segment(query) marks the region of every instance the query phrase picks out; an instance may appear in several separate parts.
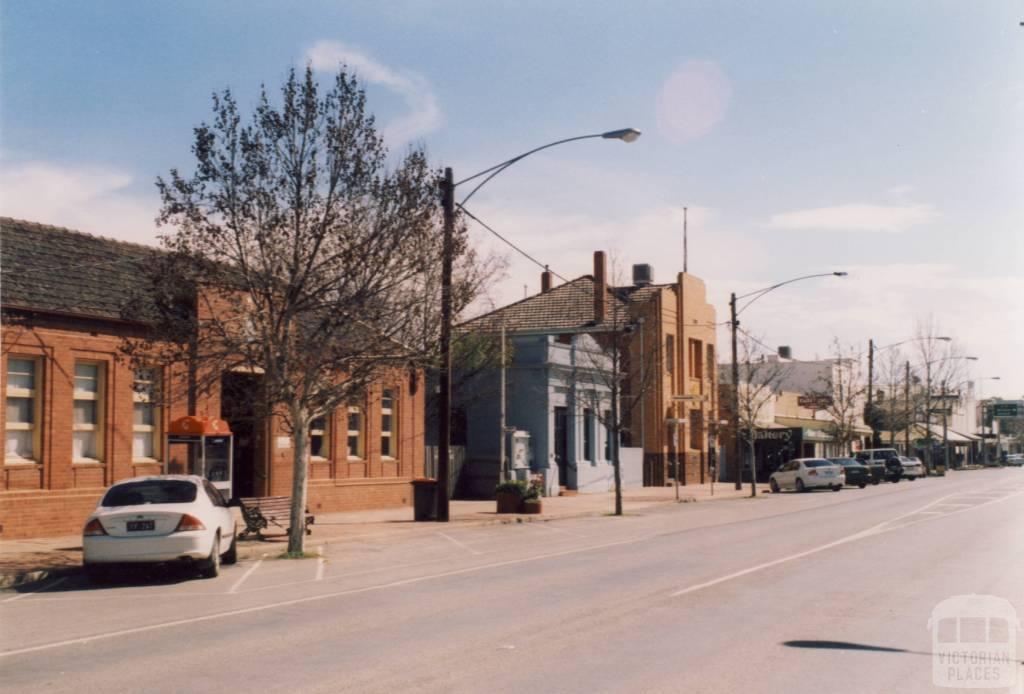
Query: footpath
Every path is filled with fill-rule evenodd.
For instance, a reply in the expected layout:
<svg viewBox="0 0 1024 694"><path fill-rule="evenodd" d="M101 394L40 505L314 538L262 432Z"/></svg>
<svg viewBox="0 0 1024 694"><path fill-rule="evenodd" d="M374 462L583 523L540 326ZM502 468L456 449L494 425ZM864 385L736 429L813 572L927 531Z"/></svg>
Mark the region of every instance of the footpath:
<svg viewBox="0 0 1024 694"><path fill-rule="evenodd" d="M0 540L0 590L80 572L82 565L81 536L73 535L20 540ZM437 530L436 522L414 522L412 506L365 511L316 514L315 524L311 526L312 533L306 540L306 549L352 541L378 540L382 542ZM450 525L455 526L541 522L567 518L605 515L614 512L614 492L544 497L542 514L497 514L495 500L469 501L453 500L450 504ZM651 507L677 503L675 486L627 489L623 491L623 513L635 513ZM681 486L678 490L680 504L741 498L750 494L747 487L737 491L731 483L716 483L713 488L710 484ZM271 527L263 540L253 538L238 541L239 559L281 555L287 547L287 537L278 529ZM238 528L244 528L244 523L238 514Z"/></svg>

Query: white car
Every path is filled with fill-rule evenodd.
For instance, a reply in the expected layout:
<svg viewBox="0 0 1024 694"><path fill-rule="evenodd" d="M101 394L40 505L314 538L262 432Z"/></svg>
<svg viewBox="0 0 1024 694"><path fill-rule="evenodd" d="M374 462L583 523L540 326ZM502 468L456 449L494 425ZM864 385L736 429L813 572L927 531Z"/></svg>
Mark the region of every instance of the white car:
<svg viewBox="0 0 1024 694"><path fill-rule="evenodd" d="M842 467L824 459L818 458L801 458L792 460L784 464L771 475L769 481L770 488L773 493L777 493L784 488L791 488L799 492L816 488L830 488L834 491L839 491L845 483L845 475Z"/></svg>
<svg viewBox="0 0 1024 694"><path fill-rule="evenodd" d="M221 562L229 565L237 560L235 519L221 493L207 480L199 476L164 475L127 479L110 486L83 528L83 565L91 578L104 579L114 565L186 561L196 565L204 577L212 578L218 576Z"/></svg>
<svg viewBox="0 0 1024 694"><path fill-rule="evenodd" d="M900 456L899 460L902 467L902 478L912 481L919 477L923 477L925 474L923 465L919 459L915 457Z"/></svg>

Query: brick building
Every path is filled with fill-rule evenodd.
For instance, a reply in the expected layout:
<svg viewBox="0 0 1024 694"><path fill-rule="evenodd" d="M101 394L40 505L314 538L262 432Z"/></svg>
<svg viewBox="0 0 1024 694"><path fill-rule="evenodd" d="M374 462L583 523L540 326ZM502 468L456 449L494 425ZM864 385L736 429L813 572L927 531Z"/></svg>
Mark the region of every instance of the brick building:
<svg viewBox="0 0 1024 694"><path fill-rule="evenodd" d="M0 482L0 539L76 533L106 486L125 477L183 471L188 461L182 446L168 446L165 434L171 421L187 414L224 418L235 436L235 496L291 494L292 458L290 439L276 419L256 417L250 407L261 377L251 373L225 373L213 392L197 397L190 413L184 398L165 400L149 396L174 375L157 370L136 371L120 354L124 338L145 334L146 325L125 315L125 306L133 291L147 285L147 265L155 249L34 223L0 217L0 300L3 332L0 383L6 401L0 425L4 430L5 451ZM422 474L424 461L422 374L397 371L377 380L362 399L313 423L310 444L309 507L314 513L405 505L412 501L411 479Z"/></svg>

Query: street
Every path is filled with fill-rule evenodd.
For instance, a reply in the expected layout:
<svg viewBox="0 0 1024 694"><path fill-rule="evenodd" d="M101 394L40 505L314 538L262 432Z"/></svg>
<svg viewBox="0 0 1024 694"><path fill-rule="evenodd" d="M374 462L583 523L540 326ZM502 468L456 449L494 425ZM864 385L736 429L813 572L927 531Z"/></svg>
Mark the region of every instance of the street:
<svg viewBox="0 0 1024 694"><path fill-rule="evenodd" d="M999 468L858 489L661 506L634 515L456 528L426 523L416 537L385 541L366 538L325 547L321 558L243 561L209 581L168 574L165 580L139 579L95 587L79 574L33 587L34 592L0 592L0 666L6 691L204 692L221 691L694 692L932 692L932 640L927 623L935 605L952 596L975 593L1004 597L1024 616L1024 470Z"/></svg>

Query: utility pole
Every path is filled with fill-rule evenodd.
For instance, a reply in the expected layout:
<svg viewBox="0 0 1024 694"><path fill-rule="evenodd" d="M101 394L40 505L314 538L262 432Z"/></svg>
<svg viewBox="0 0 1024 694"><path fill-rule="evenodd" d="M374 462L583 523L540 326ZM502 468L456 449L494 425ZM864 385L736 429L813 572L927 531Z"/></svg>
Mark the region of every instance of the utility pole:
<svg viewBox="0 0 1024 694"><path fill-rule="evenodd" d="M506 327L502 323L500 337L501 342L500 349L501 368L500 371L500 435L499 450L500 482L508 481L510 475L506 459Z"/></svg>
<svg viewBox="0 0 1024 694"><path fill-rule="evenodd" d="M446 167L441 184L442 201L444 217L443 235L439 384L439 438L437 476L437 522L449 522L449 497L451 413L451 346L452 312L452 281L454 246L453 242L455 218L454 181L452 167Z"/></svg>
<svg viewBox="0 0 1024 694"><path fill-rule="evenodd" d="M874 425L875 419L873 409L873 362L874 346L873 339L869 339L868 362L868 377L866 407L865 414L869 421L867 422L868 426L871 430L871 447L875 447L876 442L875 437L875 429Z"/></svg>
<svg viewBox="0 0 1024 694"><path fill-rule="evenodd" d="M931 395L930 391L931 383L931 361L926 361L926 381L925 404L926 453L926 474L931 475L933 471L933 444L932 444L930 423L931 417Z"/></svg>
<svg viewBox="0 0 1024 694"><path fill-rule="evenodd" d="M736 296L734 292L730 296L732 372L732 380L731 407L732 431L734 436L733 465L735 479L734 484L737 491L742 489L740 459L741 455L740 434L739 401L738 389L739 385L739 371L737 351L737 335L738 325L736 307Z"/></svg>
<svg viewBox="0 0 1024 694"><path fill-rule="evenodd" d="M905 415L906 419L905 426L905 455L910 456L910 432L911 422L910 399L910 363L908 359L905 366Z"/></svg>

